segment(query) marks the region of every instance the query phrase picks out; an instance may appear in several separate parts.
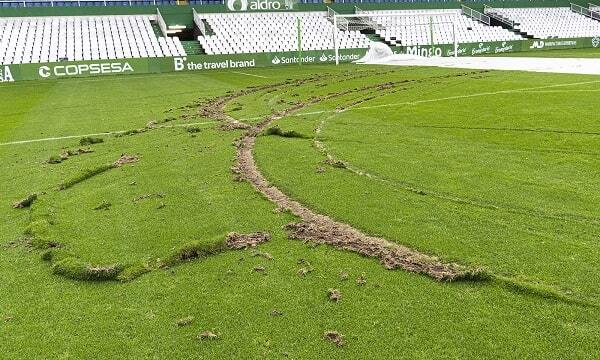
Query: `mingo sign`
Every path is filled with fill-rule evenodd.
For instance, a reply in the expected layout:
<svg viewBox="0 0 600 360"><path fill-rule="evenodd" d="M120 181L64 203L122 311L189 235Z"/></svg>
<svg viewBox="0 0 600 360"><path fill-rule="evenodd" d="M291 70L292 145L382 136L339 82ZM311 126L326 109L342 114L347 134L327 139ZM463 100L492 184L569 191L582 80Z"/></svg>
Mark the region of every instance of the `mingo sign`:
<svg viewBox="0 0 600 360"><path fill-rule="evenodd" d="M255 11L288 11L293 9L297 2L297 0L228 0L226 4L228 10L236 12Z"/></svg>
<svg viewBox="0 0 600 360"><path fill-rule="evenodd" d="M3 82L13 82L15 81L9 66L0 66L0 83Z"/></svg>
<svg viewBox="0 0 600 360"><path fill-rule="evenodd" d="M45 79L49 78L76 77L112 74L129 73L133 73L134 71L133 67L127 62L104 62L100 63L90 63L52 64L41 66L38 69L38 76Z"/></svg>

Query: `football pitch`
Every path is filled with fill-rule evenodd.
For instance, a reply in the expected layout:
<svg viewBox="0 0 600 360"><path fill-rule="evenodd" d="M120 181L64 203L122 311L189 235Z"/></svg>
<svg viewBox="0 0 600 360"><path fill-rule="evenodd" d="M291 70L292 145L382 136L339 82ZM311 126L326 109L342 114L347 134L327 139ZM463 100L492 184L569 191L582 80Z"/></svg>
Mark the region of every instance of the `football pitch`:
<svg viewBox="0 0 600 360"><path fill-rule="evenodd" d="M598 358L600 323L600 130L597 107L599 76L456 69L343 65L339 66L301 66L221 72L119 76L0 85L0 217L0 358L222 359L226 358L361 359L537 359ZM229 241L237 236L251 242L253 233L259 246L236 250ZM374 240L368 249L356 243L362 235ZM329 235L344 232L339 241L330 241Z"/></svg>

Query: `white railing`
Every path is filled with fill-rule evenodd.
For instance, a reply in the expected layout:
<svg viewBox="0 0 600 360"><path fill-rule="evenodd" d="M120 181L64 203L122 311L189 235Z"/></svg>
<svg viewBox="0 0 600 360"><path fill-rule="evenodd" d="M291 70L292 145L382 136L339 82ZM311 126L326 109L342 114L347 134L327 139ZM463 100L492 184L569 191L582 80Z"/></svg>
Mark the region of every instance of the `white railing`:
<svg viewBox="0 0 600 360"><path fill-rule="evenodd" d="M490 17L480 12L466 6L462 5L461 4L462 14L490 26L490 21L491 23Z"/></svg>
<svg viewBox="0 0 600 360"><path fill-rule="evenodd" d="M591 17L590 14L591 11L589 9L579 5L578 4L570 3L570 7L571 11L575 12L575 13L589 17Z"/></svg>
<svg viewBox="0 0 600 360"><path fill-rule="evenodd" d="M193 9L193 17L194 23L198 26L199 30L203 36L207 35L207 32L206 27L200 16L196 11L197 10Z"/></svg>
<svg viewBox="0 0 600 360"><path fill-rule="evenodd" d="M146 5L150 2L154 5L159 5L163 3L167 3L167 1L147 0L65 0L55 1L53 0L47 1L42 0L38 1L18 0L0 0L0 9L2 6L1 4L13 4L22 7L44 7L39 4L46 3L45 7L65 6L65 7L82 6L88 6L92 3L97 7L99 3L103 6L113 6L113 4L118 4L118 6L123 6L123 3L128 3L129 6L142 5ZM58 2L62 5L57 5ZM67 3L70 5L63 5Z"/></svg>
<svg viewBox="0 0 600 360"><path fill-rule="evenodd" d="M159 9L157 7L157 22L159 26L164 37L167 37L167 27L166 23L163 18L161 14Z"/></svg>
<svg viewBox="0 0 600 360"><path fill-rule="evenodd" d="M600 6L592 3L588 3L588 7L591 12L592 18L596 20L600 20Z"/></svg>
<svg viewBox="0 0 600 360"><path fill-rule="evenodd" d="M490 17L507 25L511 28L515 28L515 22L512 20L505 18L497 12L499 11L499 10L486 5L484 5L484 14Z"/></svg>

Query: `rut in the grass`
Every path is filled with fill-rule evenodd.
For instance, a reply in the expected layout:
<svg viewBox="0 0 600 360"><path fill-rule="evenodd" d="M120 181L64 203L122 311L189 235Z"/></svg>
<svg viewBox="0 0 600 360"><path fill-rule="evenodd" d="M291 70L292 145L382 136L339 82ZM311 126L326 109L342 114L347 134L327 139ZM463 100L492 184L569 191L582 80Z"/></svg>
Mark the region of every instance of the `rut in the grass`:
<svg viewBox="0 0 600 360"><path fill-rule="evenodd" d="M379 237L369 236L347 224L336 221L327 216L316 213L289 197L276 187L269 183L256 166L252 153L257 136L271 124L275 121L307 106L329 99L376 88L382 84L376 84L329 94L325 96L314 96L308 102L300 103L266 117L258 124L249 128L237 142L236 165L231 169L234 173L248 181L260 192L282 209L286 209L303 219L298 223L291 223L285 226L292 238L312 242L328 244L340 249L356 252L366 256L378 258L387 269L396 269L401 268L408 271L425 274L437 280L446 281L477 278L480 274L477 270L470 270L455 264L444 263L434 257L422 253ZM220 102L221 113L226 102Z"/></svg>

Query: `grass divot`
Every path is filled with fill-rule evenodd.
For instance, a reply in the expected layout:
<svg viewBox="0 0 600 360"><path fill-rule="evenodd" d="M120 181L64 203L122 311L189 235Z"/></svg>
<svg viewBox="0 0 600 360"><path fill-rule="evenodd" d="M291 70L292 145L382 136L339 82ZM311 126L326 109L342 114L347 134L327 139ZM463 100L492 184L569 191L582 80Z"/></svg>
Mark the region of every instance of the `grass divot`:
<svg viewBox="0 0 600 360"><path fill-rule="evenodd" d="M255 247L260 244L269 241L271 238L270 234L263 232L259 232L248 234L240 234L235 232L231 232L227 234L227 238L226 242L228 248L233 249L244 249L250 247Z"/></svg>
<svg viewBox="0 0 600 360"><path fill-rule="evenodd" d="M190 315L183 318L179 319L176 321L176 325L179 327L183 327L189 325L194 321L194 317Z"/></svg>
<svg viewBox="0 0 600 360"><path fill-rule="evenodd" d="M96 137L91 137L87 136L80 139L79 144L82 146L86 146L101 143L105 142L104 141L102 138Z"/></svg>
<svg viewBox="0 0 600 360"><path fill-rule="evenodd" d="M331 331L326 331L323 336L323 338L327 341L331 342L337 346L338 347L343 347L345 343L344 340L344 336L336 331L335 331L329 330Z"/></svg>
<svg viewBox="0 0 600 360"><path fill-rule="evenodd" d="M13 208L17 209L30 208L34 201L36 201L38 197L38 193L32 193L25 198L16 202L13 204Z"/></svg>
<svg viewBox="0 0 600 360"><path fill-rule="evenodd" d="M265 132L266 137L267 136L277 136L289 138L297 138L306 139L311 138L294 130L289 130L285 131L281 129L277 126L272 126L274 127L269 127Z"/></svg>

